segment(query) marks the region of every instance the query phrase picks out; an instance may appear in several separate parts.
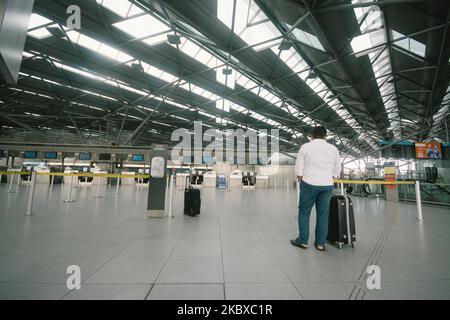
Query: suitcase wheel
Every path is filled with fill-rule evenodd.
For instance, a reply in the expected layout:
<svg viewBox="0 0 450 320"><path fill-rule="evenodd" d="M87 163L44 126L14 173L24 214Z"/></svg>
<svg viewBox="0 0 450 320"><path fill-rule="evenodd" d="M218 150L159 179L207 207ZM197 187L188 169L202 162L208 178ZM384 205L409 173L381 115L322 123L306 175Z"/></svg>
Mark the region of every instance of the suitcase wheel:
<svg viewBox="0 0 450 320"><path fill-rule="evenodd" d="M341 249L342 247L342 243L338 243L337 245L338 249Z"/></svg>

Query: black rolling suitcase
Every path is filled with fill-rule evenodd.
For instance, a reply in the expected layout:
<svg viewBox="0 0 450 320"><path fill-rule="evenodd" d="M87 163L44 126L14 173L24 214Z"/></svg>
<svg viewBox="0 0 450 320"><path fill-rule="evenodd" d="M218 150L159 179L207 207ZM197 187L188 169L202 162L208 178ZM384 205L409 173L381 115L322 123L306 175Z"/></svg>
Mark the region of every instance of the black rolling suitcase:
<svg viewBox="0 0 450 320"><path fill-rule="evenodd" d="M352 201L349 196L341 195L334 195L331 200L330 207L330 212L329 219L327 240L337 245L340 250L343 244L351 244L353 248L355 240L356 242L355 225Z"/></svg>
<svg viewBox="0 0 450 320"><path fill-rule="evenodd" d="M200 190L190 187L185 189L184 198L184 214L192 217L200 214L201 200L200 194Z"/></svg>

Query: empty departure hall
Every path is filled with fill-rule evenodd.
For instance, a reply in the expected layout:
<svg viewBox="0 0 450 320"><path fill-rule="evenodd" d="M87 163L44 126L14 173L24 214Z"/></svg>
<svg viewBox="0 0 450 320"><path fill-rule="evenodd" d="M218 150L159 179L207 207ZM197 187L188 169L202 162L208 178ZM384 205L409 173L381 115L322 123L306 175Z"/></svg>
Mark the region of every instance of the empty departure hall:
<svg viewBox="0 0 450 320"><path fill-rule="evenodd" d="M210 317L230 315L275 316L279 311L277 300L450 300L450 2L437 0L119 0L0 0L0 300L142 300L169 315ZM166 308L151 301L170 301Z"/></svg>

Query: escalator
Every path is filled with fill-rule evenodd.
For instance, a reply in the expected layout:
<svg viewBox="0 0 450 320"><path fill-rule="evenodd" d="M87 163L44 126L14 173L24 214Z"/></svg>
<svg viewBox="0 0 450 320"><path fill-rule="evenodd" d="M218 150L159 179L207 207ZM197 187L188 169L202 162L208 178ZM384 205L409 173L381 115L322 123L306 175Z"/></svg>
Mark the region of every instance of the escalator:
<svg viewBox="0 0 450 320"><path fill-rule="evenodd" d="M422 196L422 202L427 203L427 202L435 204L450 206L450 185L446 184L421 184L420 188Z"/></svg>

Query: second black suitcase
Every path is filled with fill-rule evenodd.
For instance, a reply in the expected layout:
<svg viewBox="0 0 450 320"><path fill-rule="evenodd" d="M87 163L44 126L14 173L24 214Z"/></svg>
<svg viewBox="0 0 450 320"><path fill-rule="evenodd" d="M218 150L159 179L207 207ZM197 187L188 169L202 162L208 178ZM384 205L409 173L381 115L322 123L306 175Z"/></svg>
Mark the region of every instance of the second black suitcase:
<svg viewBox="0 0 450 320"><path fill-rule="evenodd" d="M343 244L347 244L351 243L353 248L355 240L356 242L355 225L352 200L349 196L339 195L334 195L331 200L330 207L328 230L327 240L333 243L337 244L338 248L341 248Z"/></svg>
<svg viewBox="0 0 450 320"><path fill-rule="evenodd" d="M185 188L184 199L184 215L195 216L199 214L200 214L201 200L200 194L200 190L190 187L186 189Z"/></svg>

